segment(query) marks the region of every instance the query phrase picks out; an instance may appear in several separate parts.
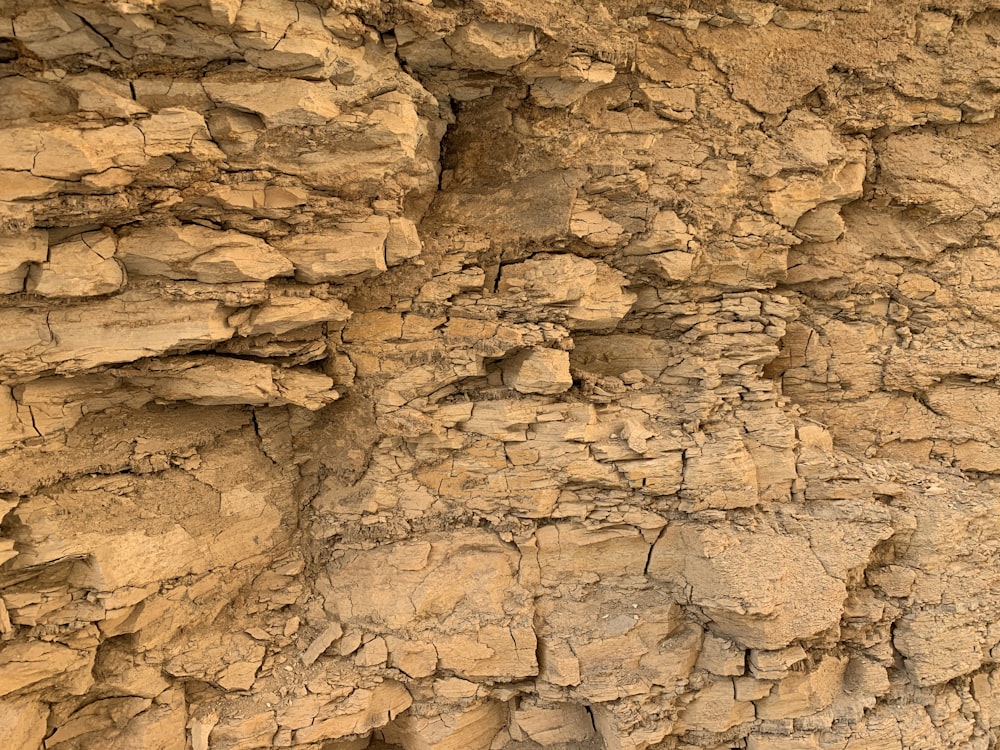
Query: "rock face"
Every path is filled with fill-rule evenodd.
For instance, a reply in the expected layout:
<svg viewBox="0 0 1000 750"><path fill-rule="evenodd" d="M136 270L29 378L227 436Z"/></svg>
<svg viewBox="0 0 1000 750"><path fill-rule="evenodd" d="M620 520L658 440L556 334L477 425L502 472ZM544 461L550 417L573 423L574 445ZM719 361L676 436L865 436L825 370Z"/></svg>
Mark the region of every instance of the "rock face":
<svg viewBox="0 0 1000 750"><path fill-rule="evenodd" d="M666 0L474 0L0 0L0 747L16 750L363 750L694 750L990 749L1000 736L1000 233L999 4L991 0Z"/></svg>

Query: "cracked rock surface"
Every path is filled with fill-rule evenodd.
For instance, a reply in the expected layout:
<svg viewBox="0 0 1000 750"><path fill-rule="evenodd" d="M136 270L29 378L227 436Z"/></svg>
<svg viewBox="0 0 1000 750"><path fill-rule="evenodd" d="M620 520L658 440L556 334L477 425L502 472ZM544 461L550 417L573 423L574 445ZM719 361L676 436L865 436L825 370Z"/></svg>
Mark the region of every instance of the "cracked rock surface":
<svg viewBox="0 0 1000 750"><path fill-rule="evenodd" d="M1000 746L1000 169L1000 3L996 0L100 0L0 0L0 747L12 750L647 750L986 750Z"/></svg>

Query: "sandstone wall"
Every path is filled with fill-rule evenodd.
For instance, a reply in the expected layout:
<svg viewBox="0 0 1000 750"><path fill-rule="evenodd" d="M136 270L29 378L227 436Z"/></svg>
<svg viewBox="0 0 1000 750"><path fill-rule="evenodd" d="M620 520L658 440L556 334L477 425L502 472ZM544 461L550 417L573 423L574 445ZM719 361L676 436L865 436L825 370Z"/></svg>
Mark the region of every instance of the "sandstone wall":
<svg viewBox="0 0 1000 750"><path fill-rule="evenodd" d="M1000 728L1000 92L1000 3L995 0L62 0L0 0L0 747L12 750L353 750L710 749L811 750L995 748Z"/></svg>

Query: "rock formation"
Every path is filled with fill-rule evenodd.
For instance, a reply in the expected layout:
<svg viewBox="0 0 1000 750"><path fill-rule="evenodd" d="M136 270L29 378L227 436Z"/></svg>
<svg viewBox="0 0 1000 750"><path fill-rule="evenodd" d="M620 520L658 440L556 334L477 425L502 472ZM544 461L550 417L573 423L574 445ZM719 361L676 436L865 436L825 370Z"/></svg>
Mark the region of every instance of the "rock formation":
<svg viewBox="0 0 1000 750"><path fill-rule="evenodd" d="M12 750L538 750L915 750L996 748L1000 740L1000 324L1000 1L978 0L0 0L0 747Z"/></svg>

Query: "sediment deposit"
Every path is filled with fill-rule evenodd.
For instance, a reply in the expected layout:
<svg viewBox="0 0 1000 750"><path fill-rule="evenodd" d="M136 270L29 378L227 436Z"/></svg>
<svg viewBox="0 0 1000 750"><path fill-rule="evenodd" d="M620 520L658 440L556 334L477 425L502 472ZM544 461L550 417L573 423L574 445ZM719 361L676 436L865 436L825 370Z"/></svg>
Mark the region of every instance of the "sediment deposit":
<svg viewBox="0 0 1000 750"><path fill-rule="evenodd" d="M43 750L533 750L988 750L1000 732L1000 20L997 0L300 0L0 0L0 748Z"/></svg>

